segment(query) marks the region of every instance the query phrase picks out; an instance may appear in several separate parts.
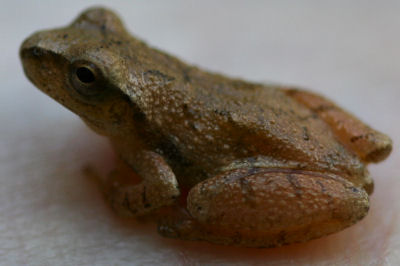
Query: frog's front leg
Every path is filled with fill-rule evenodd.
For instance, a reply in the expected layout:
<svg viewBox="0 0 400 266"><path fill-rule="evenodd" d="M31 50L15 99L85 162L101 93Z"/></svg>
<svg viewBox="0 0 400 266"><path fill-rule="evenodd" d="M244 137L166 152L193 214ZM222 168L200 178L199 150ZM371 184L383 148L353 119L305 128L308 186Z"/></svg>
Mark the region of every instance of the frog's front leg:
<svg viewBox="0 0 400 266"><path fill-rule="evenodd" d="M130 216L139 216L147 214L163 206L171 205L180 194L177 181L174 174L171 169L159 154L149 151L143 151L134 156L133 166L129 165L128 167L120 165L113 173L106 189L106 193L110 201L113 208L117 213ZM130 168L130 178L133 179L135 174L141 178L141 183L127 185L118 182L118 177L125 174L126 170L120 168Z"/></svg>
<svg viewBox="0 0 400 266"><path fill-rule="evenodd" d="M273 247L297 242L301 242L320 237L340 230L353 224L365 216L369 208L369 201L367 193L363 190L354 186L343 178L329 173L314 172L291 169L271 168L251 168L249 169L234 169L202 182L195 186L190 192L187 199L187 212L182 211L161 221L159 227L159 231L163 236L193 240L204 240L215 243L254 247Z"/></svg>

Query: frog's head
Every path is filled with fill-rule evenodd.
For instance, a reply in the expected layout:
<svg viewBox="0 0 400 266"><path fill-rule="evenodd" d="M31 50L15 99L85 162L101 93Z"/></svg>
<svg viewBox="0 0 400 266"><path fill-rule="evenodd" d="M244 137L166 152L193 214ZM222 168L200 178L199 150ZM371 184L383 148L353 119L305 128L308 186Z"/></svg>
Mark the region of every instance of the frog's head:
<svg viewBox="0 0 400 266"><path fill-rule="evenodd" d="M104 134L113 134L125 126L124 123L128 123L131 119L123 119L128 115L132 115L134 105L126 93L126 86L132 87L132 79L126 62L133 61L130 54L126 52L125 46L139 45L139 42L128 35L118 17L112 12L103 8L92 8L82 13L73 23L66 27L52 30L42 31L35 33L25 40L20 49L20 55L25 73L32 82L41 90L81 117L90 126L98 132Z"/></svg>

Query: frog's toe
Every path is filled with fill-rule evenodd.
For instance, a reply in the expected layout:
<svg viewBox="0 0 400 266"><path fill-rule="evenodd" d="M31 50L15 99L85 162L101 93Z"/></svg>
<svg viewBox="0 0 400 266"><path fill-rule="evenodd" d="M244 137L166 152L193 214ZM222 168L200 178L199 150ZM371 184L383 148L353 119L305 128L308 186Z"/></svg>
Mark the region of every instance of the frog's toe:
<svg viewBox="0 0 400 266"><path fill-rule="evenodd" d="M369 201L367 193L361 188L357 188L343 178L331 174L285 169L272 169L258 168L256 169L237 169L225 174L204 181L193 188L189 194L187 207L191 215L198 223L199 233L179 237L187 239L201 239L216 243L258 247L273 247L298 242L302 242L339 231L353 224L364 217L367 213L369 208Z"/></svg>
<svg viewBox="0 0 400 266"><path fill-rule="evenodd" d="M158 221L158 233L165 237L171 238L192 239L196 239L195 235L199 228L197 223L184 207L175 206L175 208L171 209L168 213L161 216Z"/></svg>

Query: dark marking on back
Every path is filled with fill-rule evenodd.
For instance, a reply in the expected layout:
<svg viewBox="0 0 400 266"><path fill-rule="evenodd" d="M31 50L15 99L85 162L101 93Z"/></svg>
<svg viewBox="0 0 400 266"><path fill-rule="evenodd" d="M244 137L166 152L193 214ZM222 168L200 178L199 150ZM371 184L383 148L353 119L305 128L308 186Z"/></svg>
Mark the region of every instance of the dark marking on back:
<svg viewBox="0 0 400 266"><path fill-rule="evenodd" d="M316 183L320 186L322 194L323 193L327 192L326 191L326 189L323 183L318 180L316 180Z"/></svg>
<svg viewBox="0 0 400 266"><path fill-rule="evenodd" d="M366 139L370 137L372 137L375 135L372 133L369 133L365 134L354 136L350 138L350 141L353 143L361 139Z"/></svg>
<svg viewBox="0 0 400 266"><path fill-rule="evenodd" d="M190 69L188 68L183 68L182 73L184 82L186 83L190 83L191 81L191 79L189 73Z"/></svg>
<svg viewBox="0 0 400 266"><path fill-rule="evenodd" d="M303 139L307 141L310 139L309 132L308 133L308 129L305 125L303 128Z"/></svg>
<svg viewBox="0 0 400 266"><path fill-rule="evenodd" d="M175 78L167 75L163 73L158 70L148 70L143 73L144 77L148 79L148 81L157 82L168 83L175 80Z"/></svg>
<svg viewBox="0 0 400 266"><path fill-rule="evenodd" d="M330 104L322 104L315 108L312 108L311 110L317 113L319 113L329 111L336 109L336 107Z"/></svg>

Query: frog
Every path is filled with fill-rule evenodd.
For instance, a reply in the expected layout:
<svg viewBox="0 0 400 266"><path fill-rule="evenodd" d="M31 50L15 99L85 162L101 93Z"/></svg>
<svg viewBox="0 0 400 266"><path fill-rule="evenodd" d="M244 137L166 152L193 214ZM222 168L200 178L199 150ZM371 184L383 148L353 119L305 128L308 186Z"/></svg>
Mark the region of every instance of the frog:
<svg viewBox="0 0 400 266"><path fill-rule="evenodd" d="M343 230L365 217L369 209L369 196L373 190L373 181L366 167L370 163L376 163L385 159L392 151L392 141L388 136L374 129L322 95L298 87L252 82L208 71L187 63L151 46L129 33L116 13L104 7L92 7L82 12L68 26L35 32L22 43L19 52L25 74L35 86L81 118L86 125L97 133L108 138L118 156L115 169L103 183L102 188L113 210L118 214L134 217L151 217L156 222L158 233L167 238L203 241L225 245L269 248L312 240Z"/></svg>

